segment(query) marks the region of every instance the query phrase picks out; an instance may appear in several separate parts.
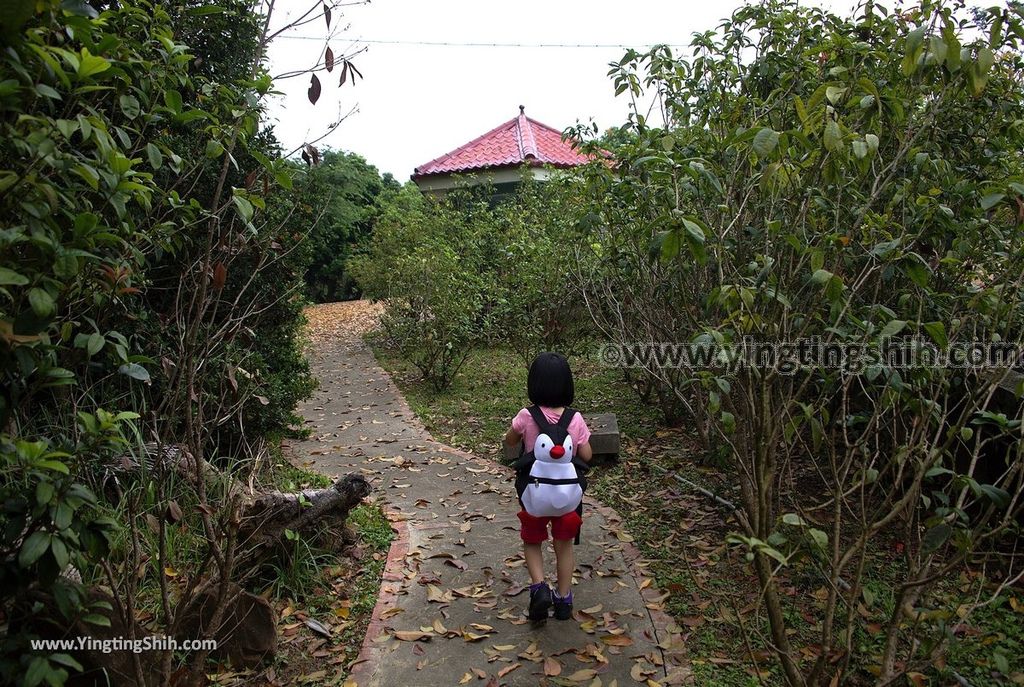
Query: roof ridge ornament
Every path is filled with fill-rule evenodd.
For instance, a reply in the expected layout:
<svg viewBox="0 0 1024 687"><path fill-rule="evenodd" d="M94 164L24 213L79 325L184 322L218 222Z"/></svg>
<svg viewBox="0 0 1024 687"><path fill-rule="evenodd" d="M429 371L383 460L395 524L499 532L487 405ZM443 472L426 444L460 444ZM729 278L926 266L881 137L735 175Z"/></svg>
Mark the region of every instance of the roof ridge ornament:
<svg viewBox="0 0 1024 687"><path fill-rule="evenodd" d="M517 125L520 148L522 152L522 156L524 160L530 158L537 159L539 156L536 142L529 119L525 115L525 106L519 105L520 113L518 118Z"/></svg>

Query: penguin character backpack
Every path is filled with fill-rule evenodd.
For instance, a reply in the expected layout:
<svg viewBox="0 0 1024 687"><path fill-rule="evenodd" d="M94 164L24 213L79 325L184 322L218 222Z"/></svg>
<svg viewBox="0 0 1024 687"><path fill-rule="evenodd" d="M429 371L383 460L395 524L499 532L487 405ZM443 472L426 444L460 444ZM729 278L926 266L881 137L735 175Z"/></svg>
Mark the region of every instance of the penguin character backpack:
<svg viewBox="0 0 1024 687"><path fill-rule="evenodd" d="M582 499L586 486L586 464L575 458L572 438L566 430L577 411L566 407L556 424L550 424L538 406L534 405L527 409L540 431L532 449L521 454L516 464L516 490L523 509L529 514L536 517L557 517L575 510L582 515Z"/></svg>

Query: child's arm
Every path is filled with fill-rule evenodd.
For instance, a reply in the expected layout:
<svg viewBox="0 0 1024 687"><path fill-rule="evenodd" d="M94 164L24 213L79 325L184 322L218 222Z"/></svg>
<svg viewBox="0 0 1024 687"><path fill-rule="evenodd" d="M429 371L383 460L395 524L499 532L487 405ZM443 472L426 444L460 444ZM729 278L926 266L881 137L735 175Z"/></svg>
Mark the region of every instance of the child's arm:
<svg viewBox="0 0 1024 687"><path fill-rule="evenodd" d="M505 445L515 448L519 445L522 440L526 424L530 420L529 411L522 409L513 418L509 429L505 436L504 441Z"/></svg>
<svg viewBox="0 0 1024 687"><path fill-rule="evenodd" d="M574 439L579 441L579 445L575 447L574 457L577 457L585 463L589 463L593 456L593 451L589 440L591 436L591 432L582 415L578 414L573 418L569 426L570 430L575 430Z"/></svg>
<svg viewBox="0 0 1024 687"><path fill-rule="evenodd" d="M510 428L505 436L504 441L505 444L511 447L517 447L522 440L522 435L514 429Z"/></svg>

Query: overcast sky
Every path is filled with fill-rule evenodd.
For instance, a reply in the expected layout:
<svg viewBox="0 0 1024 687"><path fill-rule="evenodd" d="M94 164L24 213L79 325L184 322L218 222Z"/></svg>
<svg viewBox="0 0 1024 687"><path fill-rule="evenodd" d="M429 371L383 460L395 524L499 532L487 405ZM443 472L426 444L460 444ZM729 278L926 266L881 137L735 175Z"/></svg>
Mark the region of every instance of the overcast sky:
<svg viewBox="0 0 1024 687"><path fill-rule="evenodd" d="M366 51L352 59L365 78L353 86L338 87L339 68L331 74L320 72L324 91L315 107L307 99L310 76L277 80L276 87L286 95L272 103L270 113L286 151L322 135L340 112L359 109L317 145L357 152L378 168L405 182L415 167L436 158L517 115L521 103L530 117L559 129L592 119L602 129L623 123L627 110L625 98L615 98L607 66L621 57L625 48L501 47L426 45L420 43L480 43L621 45L644 48L657 43L685 45L693 32L712 29L742 3L736 0L632 0L628 2L573 0L514 0L510 2L488 2L481 0L373 0L372 4L342 8L334 12L330 44L336 56L364 46ZM322 19L282 34L270 48L270 70L274 76L312 66L322 52L328 32ZM282 26L309 7L310 0L278 0L273 25ZM816 0L812 3L846 14L854 5L854 0Z"/></svg>

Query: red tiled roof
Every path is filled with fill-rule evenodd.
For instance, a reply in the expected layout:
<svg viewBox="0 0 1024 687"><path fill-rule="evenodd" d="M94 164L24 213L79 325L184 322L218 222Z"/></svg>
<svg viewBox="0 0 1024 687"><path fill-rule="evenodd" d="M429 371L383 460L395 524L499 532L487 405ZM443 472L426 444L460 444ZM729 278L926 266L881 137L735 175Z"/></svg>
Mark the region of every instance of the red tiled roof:
<svg viewBox="0 0 1024 687"><path fill-rule="evenodd" d="M570 142L563 142L559 131L526 116L521 105L519 116L508 121L457 149L415 168L413 178L436 174L458 173L485 168L516 166L524 163L534 166L551 165L557 167L573 167L589 162L591 157L576 150Z"/></svg>

